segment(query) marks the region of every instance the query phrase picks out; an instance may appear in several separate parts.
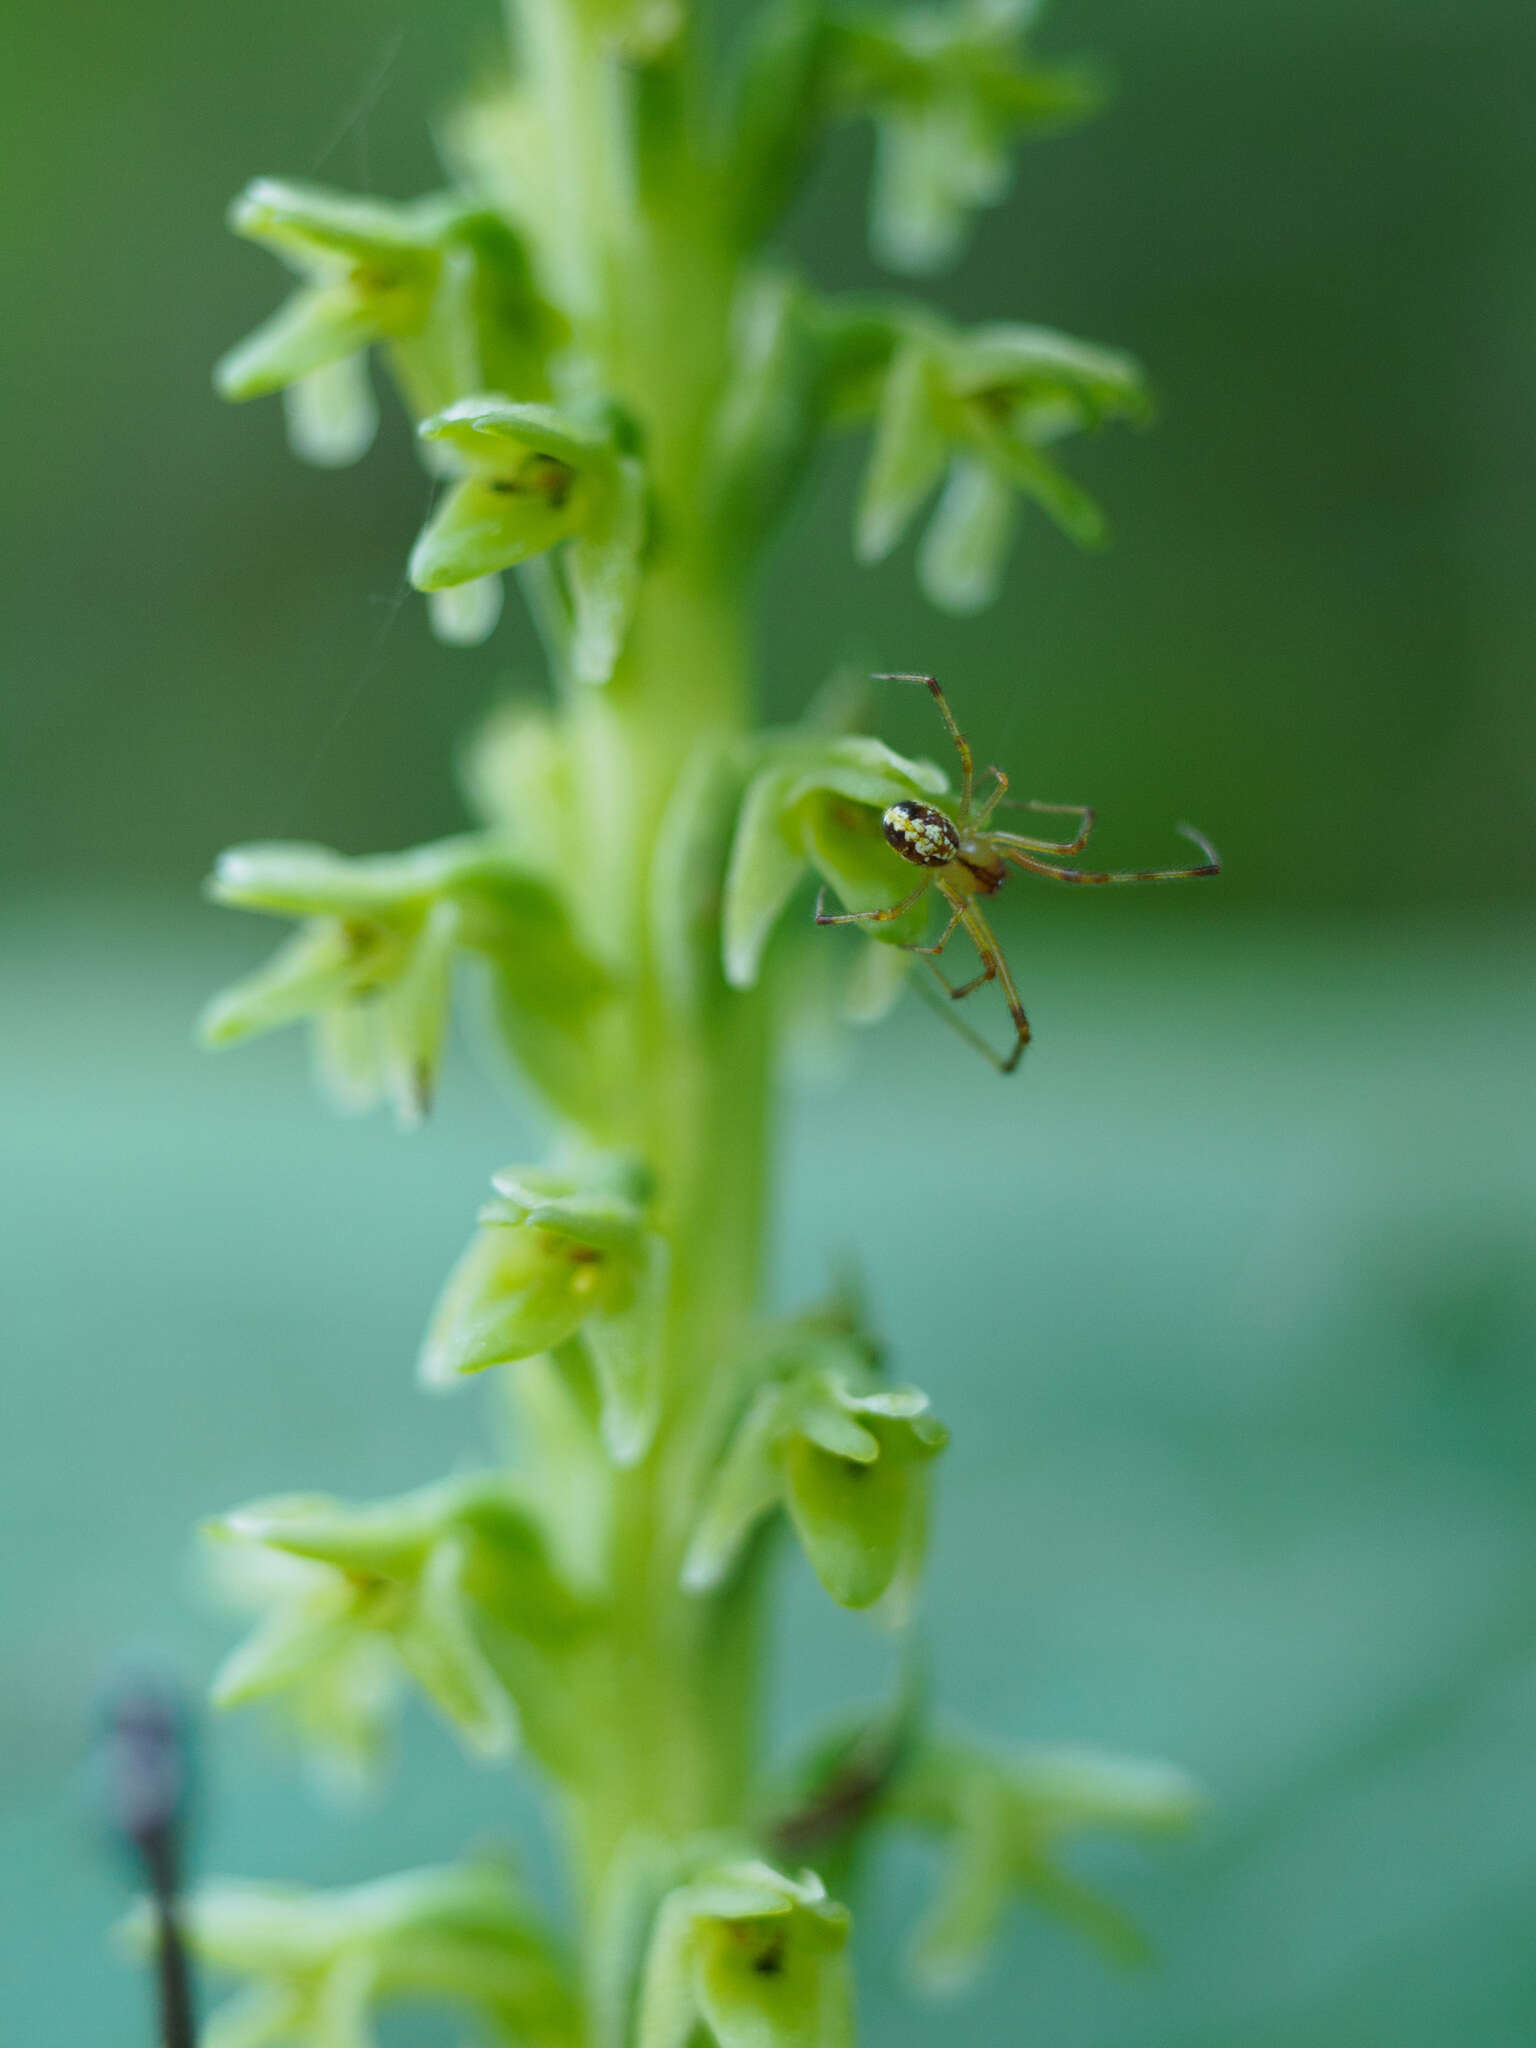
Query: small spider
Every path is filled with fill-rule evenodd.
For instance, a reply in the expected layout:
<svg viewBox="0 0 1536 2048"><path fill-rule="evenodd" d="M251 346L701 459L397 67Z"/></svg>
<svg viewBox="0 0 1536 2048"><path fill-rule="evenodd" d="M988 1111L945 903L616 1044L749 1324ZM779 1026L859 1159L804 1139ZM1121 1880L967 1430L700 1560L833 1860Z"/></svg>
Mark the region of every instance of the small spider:
<svg viewBox="0 0 1536 2048"><path fill-rule="evenodd" d="M1070 884L1113 884L1172 881L1214 876L1220 872L1219 855L1201 832L1184 823L1176 828L1206 856L1201 865L1169 869L1106 872L1056 866L1036 855L1075 855L1086 845L1096 813L1087 806L1029 801L1025 807L1037 812L1074 815L1079 827L1070 841L1058 842L987 829L989 818L1003 803L1010 781L995 765L987 770L996 783L979 806L974 803L974 765L971 747L956 722L935 676L884 673L873 679L923 685L930 691L961 760L962 782L958 810L953 818L936 806L908 799L893 804L883 813L882 826L887 841L902 858L926 871L915 889L898 903L882 909L831 913L825 910L826 889L817 897L816 924L877 924L899 918L936 885L951 913L937 943L904 947L922 956L950 997L959 1001L987 982L998 981L1016 1029L1016 1042L1005 1059L973 1040L1003 1074L1014 1071L1031 1036L1029 1022L1001 949L978 900L996 894L1007 878L1007 863ZM936 962L956 930L963 927L975 947L983 971L958 987L950 982Z"/></svg>

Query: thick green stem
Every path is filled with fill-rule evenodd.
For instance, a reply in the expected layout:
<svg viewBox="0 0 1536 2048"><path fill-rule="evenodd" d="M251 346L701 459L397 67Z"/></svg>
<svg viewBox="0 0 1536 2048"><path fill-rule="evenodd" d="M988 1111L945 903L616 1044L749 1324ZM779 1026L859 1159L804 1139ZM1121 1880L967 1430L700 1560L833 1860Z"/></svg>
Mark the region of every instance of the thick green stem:
<svg viewBox="0 0 1536 2048"><path fill-rule="evenodd" d="M570 1788L569 1805L580 1889L589 1903L600 1889L616 1853L634 1839L676 1842L703 1832L728 1833L742 1829L756 1772L761 1623L760 1573L749 1573L724 1597L698 1599L677 1589L677 1554L659 1523L655 1484L644 1470L620 1486L615 1521L615 1556L618 1561L614 1625L584 1668L580 1694L573 1707L599 1736L581 1783Z"/></svg>
<svg viewBox="0 0 1536 2048"><path fill-rule="evenodd" d="M560 174L562 216L549 242L585 346L642 437L653 532L639 604L618 669L606 687L568 690L562 712L582 790L584 860L573 882L591 938L614 963L626 986L623 1060L630 1077L624 1122L654 1179L657 1215L673 1261L657 1437L644 1461L611 1474L610 1616L574 1665L569 1713L589 1734L566 1788L582 1889L589 1901L626 1837L681 1837L741 1826L754 1777L761 1573L748 1569L727 1592L702 1598L681 1590L681 1565L718 1409L708 1389L740 1354L757 1298L762 1254L769 1056L762 1001L726 993L714 968L702 999L689 1003L667 985L655 943L655 852L681 778L700 749L730 749L750 723L747 590L710 523L704 479L726 377L739 259L722 234L714 191L699 162L696 57L686 44L637 74L620 69L567 0L521 0L516 35Z"/></svg>
<svg viewBox="0 0 1536 2048"><path fill-rule="evenodd" d="M611 1853L634 1831L673 1837L740 1824L753 1775L759 1593L752 1577L723 1597L701 1599L680 1589L681 1560L697 1504L703 1435L719 1424L708 1391L740 1353L757 1297L762 1252L768 1102L767 1033L762 1003L716 990L699 1010L679 1005L644 942L637 950L629 1015L636 1122L672 1258L671 1301L662 1371L662 1416L653 1450L639 1467L612 1475L612 1622L585 1662L594 1699L579 1708L600 1742L588 1780L571 1788L584 1879L598 1884ZM739 598L689 589L683 577L657 575L649 585L636 635L612 694L591 695L575 714L583 771L597 773L592 831L606 850L605 916L627 898L626 930L645 931L645 901L658 819L694 746L737 731L744 699Z"/></svg>

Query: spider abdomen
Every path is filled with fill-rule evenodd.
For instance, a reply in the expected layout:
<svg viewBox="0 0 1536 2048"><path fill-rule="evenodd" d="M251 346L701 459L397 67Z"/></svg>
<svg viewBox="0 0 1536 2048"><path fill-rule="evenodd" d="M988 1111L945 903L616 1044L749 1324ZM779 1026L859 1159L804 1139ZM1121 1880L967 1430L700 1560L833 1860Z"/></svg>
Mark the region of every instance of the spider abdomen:
<svg viewBox="0 0 1536 2048"><path fill-rule="evenodd" d="M882 828L889 845L908 862L927 868L940 868L948 865L957 855L960 842L955 825L940 809L917 801L904 800L887 807L882 818Z"/></svg>

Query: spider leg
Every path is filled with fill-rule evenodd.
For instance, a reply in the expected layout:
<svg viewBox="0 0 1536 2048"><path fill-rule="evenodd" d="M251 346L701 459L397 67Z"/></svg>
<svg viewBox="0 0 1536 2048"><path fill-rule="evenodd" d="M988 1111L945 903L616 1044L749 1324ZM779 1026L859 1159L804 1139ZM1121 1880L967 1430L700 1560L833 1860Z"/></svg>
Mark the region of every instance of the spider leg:
<svg viewBox="0 0 1536 2048"><path fill-rule="evenodd" d="M996 978L996 966L991 964L984 966L981 972L962 985L953 985L931 957L926 963L951 998L958 1001L968 996L981 986Z"/></svg>
<svg viewBox="0 0 1536 2048"><path fill-rule="evenodd" d="M999 943L978 904L972 899L963 903L963 923L987 969L982 979L996 979L999 983L1017 1034L1014 1048L1001 1063L1000 1072L1010 1073L1016 1068L1031 1037L1031 1028L1016 986Z"/></svg>
<svg viewBox="0 0 1536 2048"><path fill-rule="evenodd" d="M974 758L968 741L958 726L936 677L932 675L889 672L873 676L872 680L889 680L925 686L933 697L943 721L956 748L962 766L962 790L959 811L961 823L969 823L974 777Z"/></svg>
<svg viewBox="0 0 1536 2048"><path fill-rule="evenodd" d="M1074 838L1066 842L1054 842L1012 834L998 834L998 838L1030 851L1067 855L1080 851L1086 844L1094 825L1096 814L1092 807L1028 800L1018 803L1008 803L1004 808L1026 808L1040 813L1071 814L1079 818L1079 829ZM986 815L994 805L989 803Z"/></svg>
<svg viewBox="0 0 1536 2048"><path fill-rule="evenodd" d="M1104 885L1170 881L1217 876L1221 871L1220 857L1205 836L1191 826L1180 824L1176 829L1195 844L1207 857L1204 863L1180 868L1126 871L1089 871L1056 867L1032 857L1021 849L1028 843L1007 835L992 835L991 841L1003 856L1026 870L1067 883Z"/></svg>
<svg viewBox="0 0 1536 2048"><path fill-rule="evenodd" d="M945 1026L953 1031L1001 1073L1011 1071L1011 1066L1005 1064L1004 1060L986 1041L926 980L918 980L912 984L913 991Z"/></svg>
<svg viewBox="0 0 1536 2048"><path fill-rule="evenodd" d="M945 941L957 926L963 925L977 952L982 971L965 984L953 985L931 956L924 961L951 1001L960 1001L988 982L998 980L1014 1024L1017 1042L1006 1058L995 1054L978 1035L959 1023L947 1006L937 1005L943 1015L1004 1074L1013 1072L1031 1035L1028 1020L999 943L974 898L952 896L939 884L954 911L944 936ZM931 955L937 948L916 949ZM926 990L926 984L919 983L918 988Z"/></svg>
<svg viewBox="0 0 1536 2048"><path fill-rule="evenodd" d="M984 825L1003 800L1009 785L1009 779L1003 770L990 764L986 772L996 779L996 785L978 809L970 822L970 828L974 830Z"/></svg>
<svg viewBox="0 0 1536 2048"><path fill-rule="evenodd" d="M884 922L896 919L918 902L932 885L932 875L923 880L911 893L892 906L865 911L829 913L823 909L827 892L825 884L819 891L814 922L818 925L829 925Z"/></svg>
<svg viewBox="0 0 1536 2048"><path fill-rule="evenodd" d="M963 917L963 902L955 902L944 930L937 942L930 945L907 943L900 948L919 955L935 956L942 953Z"/></svg>

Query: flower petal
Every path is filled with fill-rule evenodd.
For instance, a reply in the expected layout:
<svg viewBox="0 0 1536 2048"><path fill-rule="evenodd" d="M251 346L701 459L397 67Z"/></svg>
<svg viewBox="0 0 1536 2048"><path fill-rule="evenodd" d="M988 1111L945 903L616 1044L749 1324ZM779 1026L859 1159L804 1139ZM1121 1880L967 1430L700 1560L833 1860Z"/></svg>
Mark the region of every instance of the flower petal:
<svg viewBox="0 0 1536 2048"><path fill-rule="evenodd" d="M928 598L942 609L964 616L985 609L997 597L1014 524L1014 489L992 465L963 455L952 462L945 487L925 534L918 554L918 579Z"/></svg>
<svg viewBox="0 0 1536 2048"><path fill-rule="evenodd" d="M785 1403L782 1387L760 1389L717 1469L683 1566L682 1583L686 1590L697 1593L710 1591L724 1582L756 1523L777 1504L783 1488L775 1450L784 1425Z"/></svg>
<svg viewBox="0 0 1536 2048"><path fill-rule="evenodd" d="M412 548L407 568L412 587L428 593L486 578L540 554L567 536L573 529L569 479L554 475L543 457L529 457L520 471L503 476L476 472L454 482L443 495Z"/></svg>
<svg viewBox="0 0 1536 2048"><path fill-rule="evenodd" d="M946 438L937 416L936 371L932 347L925 337L914 337L900 348L885 378L873 445L861 495L856 528L856 550L860 560L869 564L883 559L898 544L924 498L938 481L947 460Z"/></svg>
<svg viewBox="0 0 1536 2048"><path fill-rule="evenodd" d="M608 681L619 658L639 593L645 522L645 489L640 465L629 458L617 464L614 477L591 524L573 539L566 562L574 622L569 656L574 677L579 682L600 685Z"/></svg>
<svg viewBox="0 0 1536 2048"><path fill-rule="evenodd" d="M394 1637L403 1662L427 1694L479 1754L487 1758L509 1755L516 1745L517 1723L511 1700L479 1647L462 1588L468 1550L463 1538L449 1538L435 1545L420 1582L412 1613Z"/></svg>
<svg viewBox="0 0 1536 2048"><path fill-rule="evenodd" d="M443 644L455 646L481 645L495 629L503 610L504 588L500 575L487 575L468 582L428 593L428 617L434 636Z"/></svg>
<svg viewBox="0 0 1536 2048"><path fill-rule="evenodd" d="M289 443L297 457L319 467L344 467L358 461L372 444L378 427L378 409L369 378L366 356L360 351L331 361L286 385L283 395Z"/></svg>
<svg viewBox="0 0 1536 2048"><path fill-rule="evenodd" d="M270 394L344 360L367 348L382 332L376 308L347 281L296 291L266 320L218 361L214 374L215 388L227 400L242 401Z"/></svg>

